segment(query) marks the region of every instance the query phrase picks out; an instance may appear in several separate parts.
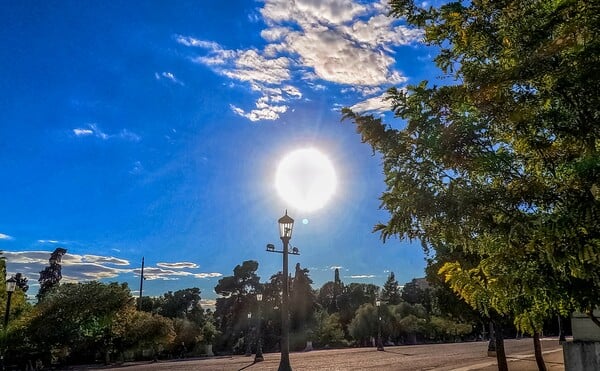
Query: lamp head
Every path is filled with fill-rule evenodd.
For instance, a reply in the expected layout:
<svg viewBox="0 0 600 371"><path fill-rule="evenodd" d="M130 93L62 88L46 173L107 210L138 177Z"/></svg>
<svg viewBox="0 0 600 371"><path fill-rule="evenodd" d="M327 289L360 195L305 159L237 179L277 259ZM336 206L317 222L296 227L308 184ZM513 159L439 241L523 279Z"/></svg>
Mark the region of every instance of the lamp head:
<svg viewBox="0 0 600 371"><path fill-rule="evenodd" d="M287 211L286 209L285 215L278 220L280 233L280 238L283 239L289 239L291 238L293 229L294 221L292 218L287 215Z"/></svg>
<svg viewBox="0 0 600 371"><path fill-rule="evenodd" d="M14 292L16 287L16 280L12 277L7 280L6 281L6 291L9 292Z"/></svg>

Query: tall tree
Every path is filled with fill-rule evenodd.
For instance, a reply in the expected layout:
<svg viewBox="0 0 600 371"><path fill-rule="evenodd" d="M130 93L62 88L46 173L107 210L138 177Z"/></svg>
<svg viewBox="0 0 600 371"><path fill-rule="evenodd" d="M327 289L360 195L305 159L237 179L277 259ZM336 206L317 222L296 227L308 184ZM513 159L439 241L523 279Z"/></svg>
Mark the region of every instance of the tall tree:
<svg viewBox="0 0 600 371"><path fill-rule="evenodd" d="M382 291L382 299L388 303L388 304L395 305L400 303L402 299L401 297L400 288L398 282L395 277L394 272L390 272L389 276L384 284Z"/></svg>
<svg viewBox="0 0 600 371"><path fill-rule="evenodd" d="M224 343L220 345L231 350L235 341L239 338L245 335L243 330L247 330L247 313L251 312L256 305L256 298L255 293L259 290L260 286L259 281L260 277L256 273L258 266L258 262L250 260L242 263L234 268L232 276L227 276L220 279L215 287L215 291L220 297L216 301L216 309L214 313L218 328L222 336Z"/></svg>
<svg viewBox="0 0 600 371"><path fill-rule="evenodd" d="M311 285L313 282L309 275L309 270L305 268L301 268L298 262L295 267L295 274L291 284L290 313L290 326L293 332L295 331L304 330L312 319L313 314L316 308L316 298Z"/></svg>
<svg viewBox="0 0 600 371"><path fill-rule="evenodd" d="M61 263L63 255L68 251L63 248L56 248L49 258L49 266L40 272L40 276L38 280L40 287L37 295L38 301L42 300L45 295L54 287L58 286L62 278L62 274L61 272L62 268Z"/></svg>
<svg viewBox="0 0 600 371"><path fill-rule="evenodd" d="M164 316L170 318L186 318L191 317L192 314L202 313L200 302L201 298L200 293L200 289L196 287L179 290L173 292L169 291L163 295L163 299L159 309L159 313Z"/></svg>
<svg viewBox="0 0 600 371"><path fill-rule="evenodd" d="M599 303L600 274L596 268L600 260L600 157L598 153L600 105L600 64L597 59L600 48L600 3L584 1L458 1L424 9L411 0L391 0L392 14L423 30L426 42L440 50L435 61L447 78L443 86L432 86L426 81L403 90L391 88L389 96L395 115L404 121L404 128L396 129L385 126L379 118L359 116L345 109L344 116L355 121L363 140L383 154L387 188L382 197L382 206L393 214L388 223L377 226L384 239L392 235L420 239L427 249L447 248L477 254L481 260L473 267L450 261L441 272L456 292L483 310L514 315L518 325L533 333L540 331L541 319L574 309L590 313ZM499 368L506 369L506 362L499 354ZM518 305L506 305L511 300Z"/></svg>

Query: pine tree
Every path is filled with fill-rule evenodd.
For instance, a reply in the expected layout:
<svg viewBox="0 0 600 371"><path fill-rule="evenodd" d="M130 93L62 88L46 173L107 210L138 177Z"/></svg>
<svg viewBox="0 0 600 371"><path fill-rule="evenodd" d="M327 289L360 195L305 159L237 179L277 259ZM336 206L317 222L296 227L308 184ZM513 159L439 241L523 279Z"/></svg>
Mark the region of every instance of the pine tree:
<svg viewBox="0 0 600 371"><path fill-rule="evenodd" d="M397 305L402 301L399 287L398 282L395 278L394 272L390 272L388 278L383 287L382 294L382 299L389 304L393 305Z"/></svg>

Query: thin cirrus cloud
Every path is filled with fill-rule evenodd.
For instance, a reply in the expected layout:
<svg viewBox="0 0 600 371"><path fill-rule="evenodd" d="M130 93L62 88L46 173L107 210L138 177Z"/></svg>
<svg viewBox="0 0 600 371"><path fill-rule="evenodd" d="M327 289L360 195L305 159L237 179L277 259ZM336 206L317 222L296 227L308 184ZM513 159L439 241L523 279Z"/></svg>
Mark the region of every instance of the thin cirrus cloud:
<svg viewBox="0 0 600 371"><path fill-rule="evenodd" d="M192 277L202 279L220 277L223 275L220 273L195 273L178 269L168 269L160 267L148 267L144 269L144 278L148 280L176 280L182 277ZM141 269L137 268L132 270L133 273L139 276L141 273Z"/></svg>
<svg viewBox="0 0 600 371"><path fill-rule="evenodd" d="M376 276L372 274L363 274L361 275L355 275L345 276L345 278L360 279L366 279L375 278Z"/></svg>
<svg viewBox="0 0 600 371"><path fill-rule="evenodd" d="M180 80L171 72L162 72L160 73L156 72L155 75L155 79L160 81L161 80L170 82L174 84L184 86L184 83Z"/></svg>
<svg viewBox="0 0 600 371"><path fill-rule="evenodd" d="M80 282L85 281L117 278L124 275L140 275L140 268L132 268L129 260L116 257L87 254L72 254L67 252L62 258L62 273L64 282ZM4 251L2 256L6 257L8 274L21 273L32 282L38 282L39 272L48 266L51 251ZM222 273L212 272L196 272L188 270L199 268L196 264L188 262L176 262L172 263L159 263L164 267L148 267L144 269L144 278L152 280L177 280L183 277L202 279L221 277ZM164 268L165 265L171 267L171 269Z"/></svg>
<svg viewBox="0 0 600 371"><path fill-rule="evenodd" d="M3 233L0 233L0 240L12 240L15 239L11 236Z"/></svg>
<svg viewBox="0 0 600 371"><path fill-rule="evenodd" d="M160 262L155 264L157 265L157 266L162 268L181 269L194 269L200 267L196 264L191 262L178 262L172 263Z"/></svg>
<svg viewBox="0 0 600 371"><path fill-rule="evenodd" d="M89 123L86 127L80 128L76 128L72 130L73 134L78 137L90 137L92 136L103 140L107 140L116 138L129 141L138 142L142 139L139 135L126 129L123 129L119 132L115 134L109 134L101 130L96 123Z"/></svg>
<svg viewBox="0 0 600 371"><path fill-rule="evenodd" d="M43 244L57 244L61 242L57 240L44 239L40 239L36 242Z"/></svg>
<svg viewBox="0 0 600 371"><path fill-rule="evenodd" d="M301 90L291 82L302 80L311 88L322 87L317 81L332 83L345 87L350 87L368 99L362 104L355 104L355 110L382 111L389 107L378 97L371 96L382 92L383 86L403 83L408 79L394 68L395 60L394 47L419 43L423 36L421 31L398 24L398 20L385 16L389 9L384 1L372 4L365 4L350 0L325 0L321 1L299 0L292 2L285 0L266 0L259 11L266 26L260 34L267 44L263 49L229 50L214 41L197 39L189 36L177 35L176 40L179 44L203 50L203 55L192 57L193 61L206 66L234 81L248 84L250 88L260 94L253 109L244 109L235 104L229 105L233 112L252 121L275 120L289 109L289 100L302 98Z"/></svg>

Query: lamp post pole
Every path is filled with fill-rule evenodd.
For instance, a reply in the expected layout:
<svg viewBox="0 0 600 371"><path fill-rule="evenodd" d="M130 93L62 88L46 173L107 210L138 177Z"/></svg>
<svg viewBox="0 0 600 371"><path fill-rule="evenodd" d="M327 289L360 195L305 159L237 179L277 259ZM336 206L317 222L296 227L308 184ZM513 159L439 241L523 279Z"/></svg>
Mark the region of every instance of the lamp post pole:
<svg viewBox="0 0 600 371"><path fill-rule="evenodd" d="M562 344L566 342L565 333L563 327L563 323L561 315L559 313L558 317L558 321L559 339L559 344Z"/></svg>
<svg viewBox="0 0 600 371"><path fill-rule="evenodd" d="M255 357L254 361L255 363L259 362L264 361L263 353L262 352L261 329L261 309L262 295L263 294L259 293L256 295L257 299L258 310L257 311L258 315L257 322L258 322L257 327L257 340Z"/></svg>
<svg viewBox="0 0 600 371"><path fill-rule="evenodd" d="M283 283L282 306L282 324L281 355L280 365L279 366L278 371L291 371L291 367L289 359L289 319L288 298L289 292L288 263L289 243L291 236L291 226L288 231L284 230L280 237L283 243ZM286 213L279 221L280 225L282 223L282 219L287 218L291 220L293 226L293 219L287 216L287 210ZM287 223L287 220L283 221Z"/></svg>
<svg viewBox="0 0 600 371"><path fill-rule="evenodd" d="M15 279L11 277L10 279L6 280L6 284L7 298L6 308L4 320L4 331L6 332L9 320L10 311L11 299L13 293L16 287L16 281Z"/></svg>
<svg viewBox="0 0 600 371"><path fill-rule="evenodd" d="M283 285L281 309L281 327L281 358L278 371L291 371L289 356L289 321L288 298L289 292L288 254L299 255L298 249L295 246L290 253L289 246L289 242L292 235L294 220L287 215L287 209L285 215L278 220L280 233L280 238L283 244L283 251L276 251L273 244L267 244L267 252L275 252L283 254Z"/></svg>
<svg viewBox="0 0 600 371"><path fill-rule="evenodd" d="M378 326L377 345L377 351L384 351L384 349L381 334L381 314L380 310L381 304L381 300L377 299L376 302L377 311L378 319Z"/></svg>
<svg viewBox="0 0 600 371"><path fill-rule="evenodd" d="M247 315L248 320L247 325L247 329L245 337L246 345L246 349L245 356L251 356L252 352L251 347L252 346L251 341L251 320L252 314L249 312Z"/></svg>
<svg viewBox="0 0 600 371"><path fill-rule="evenodd" d="M4 320L4 326L3 330L6 338L7 329L9 320L11 300L12 295L16 287L16 280L12 277L5 281L6 282L7 300L5 313ZM2 349L0 349L0 365L3 371L5 368L5 357L7 350L6 344L2 344Z"/></svg>

